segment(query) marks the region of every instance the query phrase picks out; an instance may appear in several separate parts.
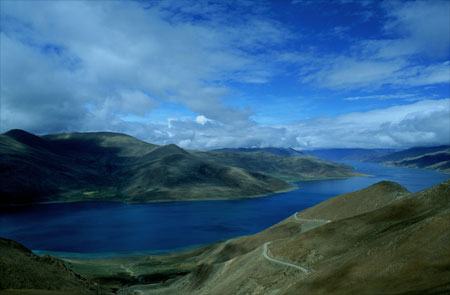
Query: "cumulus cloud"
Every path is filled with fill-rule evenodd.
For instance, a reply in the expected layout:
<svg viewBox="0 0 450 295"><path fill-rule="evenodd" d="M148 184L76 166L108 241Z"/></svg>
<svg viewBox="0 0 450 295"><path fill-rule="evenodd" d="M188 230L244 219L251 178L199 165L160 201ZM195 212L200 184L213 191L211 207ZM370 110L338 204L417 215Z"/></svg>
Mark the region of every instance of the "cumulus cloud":
<svg viewBox="0 0 450 295"><path fill-rule="evenodd" d="M304 121L295 126L298 130L298 139L299 147L308 148L329 147L405 147L421 145L450 144L450 98L440 100L426 100L402 106L398 106L361 113L352 113L333 118L321 118Z"/></svg>
<svg viewBox="0 0 450 295"><path fill-rule="evenodd" d="M182 120L172 119L169 124L164 125L132 123L125 128L131 134L147 141L162 144L175 143L186 148L204 148L209 149L227 147L265 147L269 146L292 147L299 149L364 147L371 148L402 148L414 146L450 144L450 99L442 99L440 100L425 100L409 104L364 112L351 113L335 117L323 117L313 118L286 125L268 126L254 125L241 128L208 120L205 122L201 116L194 118L186 118Z"/></svg>
<svg viewBox="0 0 450 295"><path fill-rule="evenodd" d="M223 101L231 91L224 83L229 81L252 83L266 82L272 76L270 63L263 63L264 48L282 43L289 37L289 33L273 19L260 17L258 9L264 9L263 5L235 2L197 2L173 1L156 2L114 1L2 1L1 18L2 24L0 56L2 64L2 131L12 128L24 128L36 132L51 132L77 130L76 125L83 125L93 117L106 118L117 121L124 114L143 116L151 112L161 101L182 104L192 111L223 123L244 125L253 123L249 119L250 111L230 108ZM224 13L230 4L240 11ZM249 54L256 49L259 54Z"/></svg>

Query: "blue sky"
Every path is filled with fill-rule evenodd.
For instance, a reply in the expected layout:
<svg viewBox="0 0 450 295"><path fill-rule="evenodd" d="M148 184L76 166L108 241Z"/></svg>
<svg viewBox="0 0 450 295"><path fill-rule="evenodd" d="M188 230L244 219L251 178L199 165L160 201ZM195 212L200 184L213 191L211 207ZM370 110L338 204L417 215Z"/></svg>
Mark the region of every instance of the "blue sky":
<svg viewBox="0 0 450 295"><path fill-rule="evenodd" d="M285 146L301 149L338 147L386 148L450 144L450 1L242 1L13 1L5 0L1 3L1 22L0 49L1 133L13 128L21 128L38 134L83 131L109 131L126 133L147 141L159 144L173 143L189 148Z"/></svg>

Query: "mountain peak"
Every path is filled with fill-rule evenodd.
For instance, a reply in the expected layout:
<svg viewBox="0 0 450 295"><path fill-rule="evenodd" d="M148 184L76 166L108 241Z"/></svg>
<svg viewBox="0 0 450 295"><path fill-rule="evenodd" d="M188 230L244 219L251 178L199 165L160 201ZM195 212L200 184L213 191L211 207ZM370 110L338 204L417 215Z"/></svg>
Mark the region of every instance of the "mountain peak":
<svg viewBox="0 0 450 295"><path fill-rule="evenodd" d="M167 156L176 154L185 155L189 155L189 153L180 147L174 144L169 144L157 148L154 150L149 154L151 157L155 157L159 158Z"/></svg>
<svg viewBox="0 0 450 295"><path fill-rule="evenodd" d="M37 136L30 133L24 130L20 129L12 129L7 132L3 134L10 137L11 137L15 139L30 137L37 137Z"/></svg>
<svg viewBox="0 0 450 295"><path fill-rule="evenodd" d="M19 129L13 129L3 134L21 143L31 147L43 147L48 148L48 144L45 140L40 137L23 130Z"/></svg>
<svg viewBox="0 0 450 295"><path fill-rule="evenodd" d="M402 192L409 193L409 191L404 187L398 183L397 182L387 181L381 181L379 182L374 184L366 188L366 190L377 190L380 192L390 192L388 193L395 192Z"/></svg>
<svg viewBox="0 0 450 295"><path fill-rule="evenodd" d="M381 181L370 186L354 192L348 193L334 197L306 210L305 210L298 214L303 218L317 218L335 220L343 219L365 213L385 206L403 197L411 194L408 190L396 182L386 181Z"/></svg>

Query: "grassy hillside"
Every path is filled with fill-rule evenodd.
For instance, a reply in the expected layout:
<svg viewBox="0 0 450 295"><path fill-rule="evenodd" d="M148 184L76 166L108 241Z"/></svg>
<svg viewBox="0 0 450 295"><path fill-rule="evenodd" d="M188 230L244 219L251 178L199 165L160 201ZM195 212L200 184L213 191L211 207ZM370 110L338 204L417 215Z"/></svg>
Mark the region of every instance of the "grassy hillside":
<svg viewBox="0 0 450 295"><path fill-rule="evenodd" d="M194 151L193 153L200 158L223 164L237 167L251 171L262 173L288 181L298 181L314 179L322 179L337 178L357 176L362 176L362 174L353 171L352 167L342 164L336 163L318 158L313 156L301 154L300 153L295 156L289 156L289 157L277 155L269 152L259 150L250 152L219 150L213 151Z"/></svg>
<svg viewBox="0 0 450 295"><path fill-rule="evenodd" d="M264 231L254 235L234 239L171 255L136 258L132 260L114 260L95 262L71 261L71 267L85 273L90 273L92 279L108 276L110 279L120 277L120 271L105 272L121 265L128 270L128 283L116 284L124 294L191 294L195 295L212 294L279 294L283 295L300 294L448 294L450 290L450 234L448 230L450 217L450 179L440 185L412 194L398 184L390 182L381 182L356 192L339 196L296 214ZM141 280L147 275L161 280L150 283ZM109 265L108 269L98 265ZM132 279L138 282L130 283Z"/></svg>
<svg viewBox="0 0 450 295"><path fill-rule="evenodd" d="M170 145L162 147L140 141L128 135L104 132L96 133L79 133L52 135L39 137L21 130L12 130L0 136L0 204L14 204L38 202L92 200L109 200L127 202L143 202L239 198L259 196L290 189L290 185L278 179L255 172L246 171L237 167L231 167L199 158L174 145Z"/></svg>

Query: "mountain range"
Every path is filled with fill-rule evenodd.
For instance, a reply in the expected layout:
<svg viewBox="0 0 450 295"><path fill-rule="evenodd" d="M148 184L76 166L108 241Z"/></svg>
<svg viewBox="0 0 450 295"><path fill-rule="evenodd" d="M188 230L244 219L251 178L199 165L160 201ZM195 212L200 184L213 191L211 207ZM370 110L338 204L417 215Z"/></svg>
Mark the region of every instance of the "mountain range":
<svg viewBox="0 0 450 295"><path fill-rule="evenodd" d="M387 165L399 167L426 169L435 170L442 173L450 173L450 145L441 145L443 146L421 147L415 147L403 150L389 149L331 149L309 150L302 151L306 154L312 155L334 161L348 161L371 162L381 163Z"/></svg>
<svg viewBox="0 0 450 295"><path fill-rule="evenodd" d="M124 134L103 132L87 133L74 133L37 136L22 130L12 130L0 136L0 204L19 204L39 202L53 202L91 200L102 200L139 203L165 201L232 199L247 197L255 197L293 189L285 180L317 179L359 176L350 166L340 164L301 154L297 157L281 156L266 152L198 151L187 151L173 144L161 146L141 141Z"/></svg>
<svg viewBox="0 0 450 295"><path fill-rule="evenodd" d="M392 153L379 157L372 158L371 160L375 162L380 162L384 164L399 167L429 169L435 170L444 173L450 173L450 145L442 145L444 146L428 147L417 147Z"/></svg>

